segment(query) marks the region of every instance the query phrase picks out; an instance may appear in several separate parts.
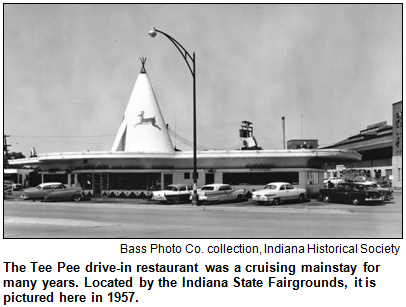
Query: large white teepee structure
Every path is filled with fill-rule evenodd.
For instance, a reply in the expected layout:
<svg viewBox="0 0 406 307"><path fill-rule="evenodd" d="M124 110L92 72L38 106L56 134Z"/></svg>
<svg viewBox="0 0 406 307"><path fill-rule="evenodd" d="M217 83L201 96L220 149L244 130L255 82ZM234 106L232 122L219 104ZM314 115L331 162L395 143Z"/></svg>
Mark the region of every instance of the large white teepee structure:
<svg viewBox="0 0 406 307"><path fill-rule="evenodd" d="M174 148L167 130L165 122L158 104L148 76L144 67L146 58L141 58L142 68L134 86L131 96L124 114L123 120L117 134L111 151L138 152L174 152Z"/></svg>

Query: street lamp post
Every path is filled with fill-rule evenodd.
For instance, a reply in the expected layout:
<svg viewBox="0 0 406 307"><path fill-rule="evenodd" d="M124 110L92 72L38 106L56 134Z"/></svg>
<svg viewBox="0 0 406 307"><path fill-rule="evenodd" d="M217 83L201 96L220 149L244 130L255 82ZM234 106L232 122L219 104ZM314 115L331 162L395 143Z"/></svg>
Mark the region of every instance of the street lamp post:
<svg viewBox="0 0 406 307"><path fill-rule="evenodd" d="M193 178L194 182L193 187L192 201L192 205L198 205L197 184L197 143L196 138L197 140L196 133L196 77L195 56L195 52L193 52L193 56L190 55L184 47L171 36L153 27L149 30L149 35L154 38L158 32L165 36L174 44L181 54L188 66L193 78ZM192 61L192 66L191 64L189 61Z"/></svg>

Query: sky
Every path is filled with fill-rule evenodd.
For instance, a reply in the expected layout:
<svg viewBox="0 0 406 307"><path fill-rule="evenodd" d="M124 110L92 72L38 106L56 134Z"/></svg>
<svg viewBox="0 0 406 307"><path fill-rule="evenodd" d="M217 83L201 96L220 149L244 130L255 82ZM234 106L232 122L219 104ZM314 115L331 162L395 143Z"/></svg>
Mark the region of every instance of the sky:
<svg viewBox="0 0 406 307"><path fill-rule="evenodd" d="M141 67L140 57L147 57L145 67L166 123L185 140L193 141L193 78L181 54L167 38L159 34L153 39L147 34L152 26L172 36L190 53L196 54L196 83L197 145L215 149L222 149L241 146L239 131L242 121L250 121L259 146L265 149L283 149L282 117L285 117L285 139L318 139L320 147L334 144L358 133L369 125L384 121L392 126L392 104L402 99L402 4L131 4L49 4L35 5L5 4L4 9L4 128L10 151L21 152L28 157L33 146L38 154L59 152L110 151ZM174 145L181 150L193 150L179 141L172 139Z"/></svg>

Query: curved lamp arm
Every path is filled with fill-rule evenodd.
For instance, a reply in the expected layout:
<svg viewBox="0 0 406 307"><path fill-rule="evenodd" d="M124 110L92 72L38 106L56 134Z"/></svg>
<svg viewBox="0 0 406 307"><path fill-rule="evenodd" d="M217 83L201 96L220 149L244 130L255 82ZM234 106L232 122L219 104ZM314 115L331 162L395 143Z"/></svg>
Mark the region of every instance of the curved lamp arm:
<svg viewBox="0 0 406 307"><path fill-rule="evenodd" d="M167 37L176 47L182 55L182 56L187 64L191 73L193 77L195 77L194 66L193 64L193 70L189 62L189 59L194 64L195 63L194 52L192 57L183 46L172 37L164 32L160 31L155 28L153 26L149 32L149 35L154 38L157 34L158 33L160 33Z"/></svg>

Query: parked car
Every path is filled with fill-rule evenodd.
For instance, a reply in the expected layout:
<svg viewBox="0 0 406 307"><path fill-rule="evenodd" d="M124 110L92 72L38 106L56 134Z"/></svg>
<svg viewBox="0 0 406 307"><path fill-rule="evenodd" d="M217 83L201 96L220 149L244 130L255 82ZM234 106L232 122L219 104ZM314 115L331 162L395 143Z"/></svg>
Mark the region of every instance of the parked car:
<svg viewBox="0 0 406 307"><path fill-rule="evenodd" d="M378 184L374 182L370 181L364 181L360 182L356 182L356 183L363 184L379 191L379 192L384 198L384 200L390 200L394 198L393 195L393 189L391 188L384 188L382 187Z"/></svg>
<svg viewBox="0 0 406 307"><path fill-rule="evenodd" d="M82 197L82 191L81 187L67 187L63 184L58 182L51 182L47 183L43 183L34 188L25 189L20 197L25 200L41 201L46 200L54 201L57 200L69 200L80 201Z"/></svg>
<svg viewBox="0 0 406 307"><path fill-rule="evenodd" d="M4 180L3 183L3 199L6 199L7 196L12 196L12 188L13 182L9 180Z"/></svg>
<svg viewBox="0 0 406 307"><path fill-rule="evenodd" d="M339 183L337 187L332 189L320 189L320 197L323 201L327 203L332 202L347 203L351 203L357 205L365 203L381 202L385 199L379 192L379 191L367 185L358 183L350 182L352 183Z"/></svg>
<svg viewBox="0 0 406 307"><path fill-rule="evenodd" d="M14 191L22 190L23 188L22 184L18 183L14 183L12 184L13 188L13 192Z"/></svg>
<svg viewBox="0 0 406 307"><path fill-rule="evenodd" d="M291 184L286 182L272 182L274 183L269 183L261 190L253 192L252 200L256 202L261 205L266 203L271 202L276 205L283 201L296 200L300 202L304 202L307 198L305 189L295 187Z"/></svg>
<svg viewBox="0 0 406 307"><path fill-rule="evenodd" d="M192 185L184 184L171 184L166 187L165 190L158 191L154 191L151 199L154 200L159 201L162 203L173 202L171 203L176 204L180 201L189 201L191 193L193 193L193 187Z"/></svg>
<svg viewBox="0 0 406 307"><path fill-rule="evenodd" d="M201 203L206 202L210 202L214 204L219 202L230 201L235 201L239 202L242 201L245 193L245 189L233 189L230 185L226 184L209 184L202 187L202 188L197 190L198 198L198 202Z"/></svg>

